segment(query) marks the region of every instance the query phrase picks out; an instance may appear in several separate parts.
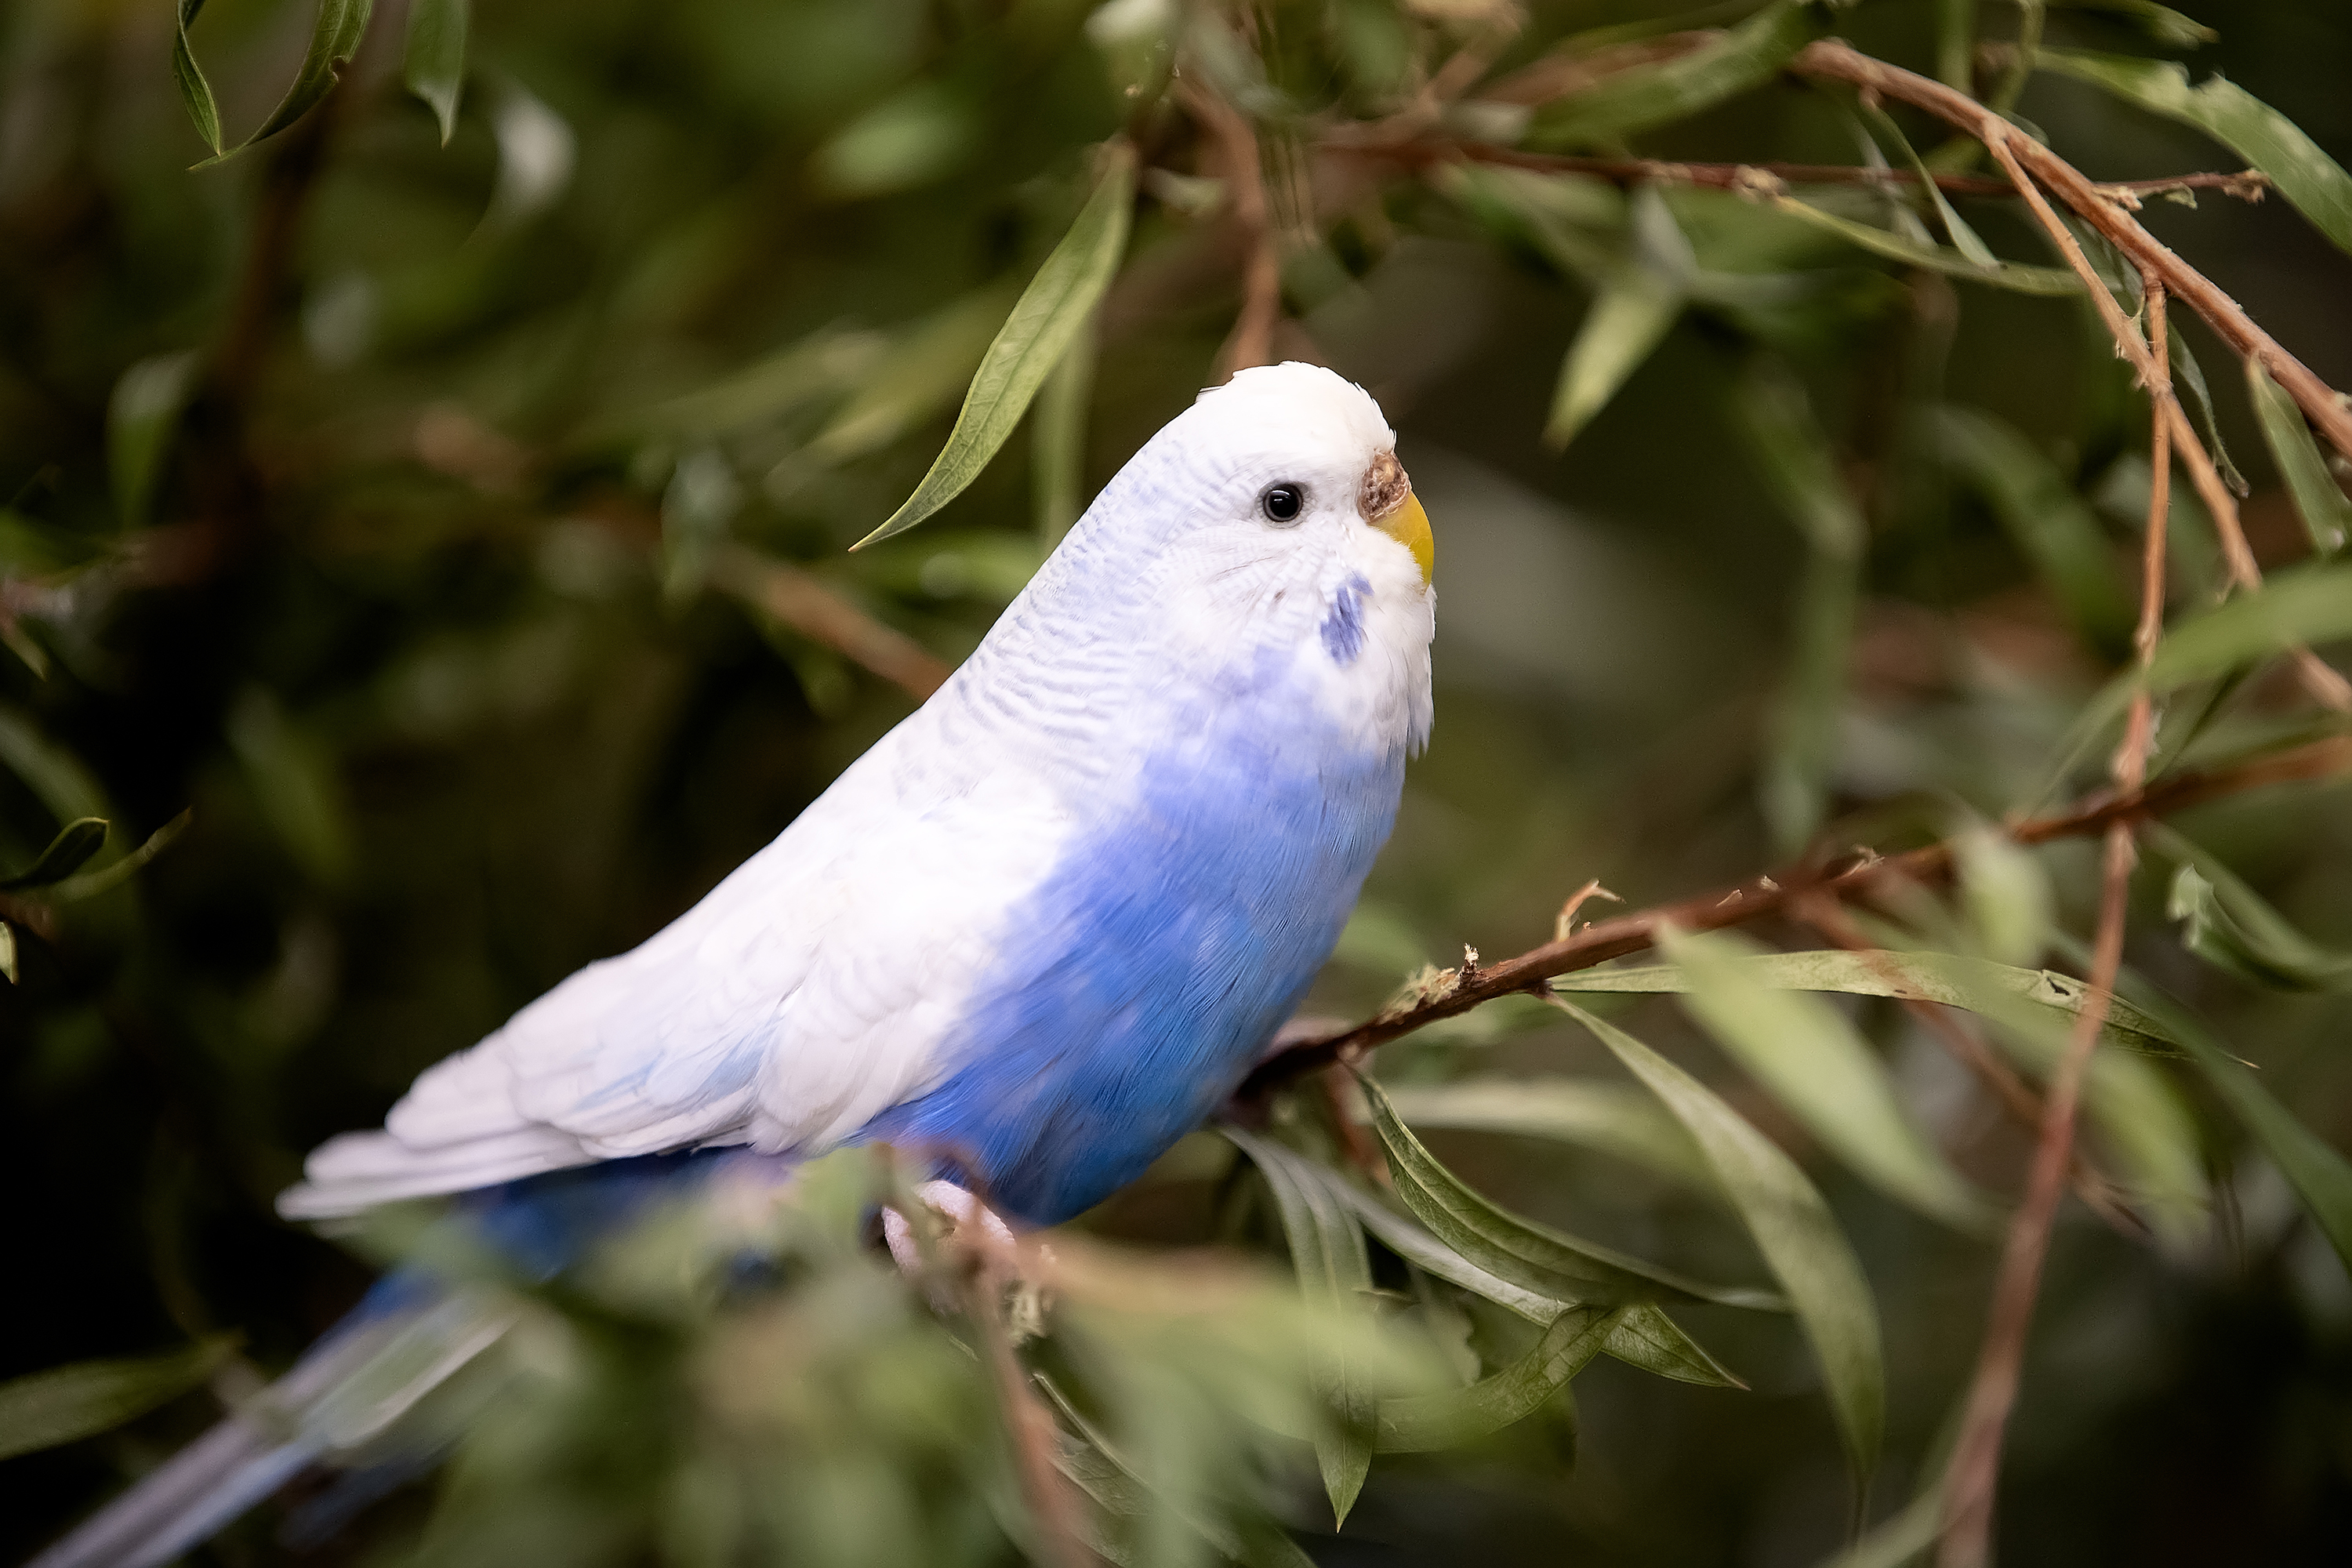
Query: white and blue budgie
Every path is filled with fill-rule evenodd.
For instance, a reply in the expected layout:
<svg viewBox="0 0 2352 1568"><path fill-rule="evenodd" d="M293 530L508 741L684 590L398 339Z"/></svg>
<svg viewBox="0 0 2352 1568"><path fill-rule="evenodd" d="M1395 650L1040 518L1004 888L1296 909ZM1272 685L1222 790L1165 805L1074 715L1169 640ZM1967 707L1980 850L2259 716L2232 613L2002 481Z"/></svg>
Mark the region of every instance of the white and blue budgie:
<svg viewBox="0 0 2352 1568"><path fill-rule="evenodd" d="M279 1206L291 1219L335 1219L394 1200L461 1193L489 1239L551 1272L642 1199L754 1159L778 1169L843 1143L877 1141L927 1152L1014 1221L1051 1226L1099 1202L1215 1110L1255 1064L1330 951L1398 809L1404 764L1431 730L1432 537L1375 401L1328 370L1297 363L1243 371L1170 423L1118 474L957 674L694 909L632 952L583 968L480 1043L425 1070L377 1131L341 1135L319 1149ZM397 1273L278 1385L274 1422L233 1416L39 1559L36 1568L166 1563L320 1457L332 1439L299 1417L331 1384L352 1342L433 1310L431 1281Z"/></svg>

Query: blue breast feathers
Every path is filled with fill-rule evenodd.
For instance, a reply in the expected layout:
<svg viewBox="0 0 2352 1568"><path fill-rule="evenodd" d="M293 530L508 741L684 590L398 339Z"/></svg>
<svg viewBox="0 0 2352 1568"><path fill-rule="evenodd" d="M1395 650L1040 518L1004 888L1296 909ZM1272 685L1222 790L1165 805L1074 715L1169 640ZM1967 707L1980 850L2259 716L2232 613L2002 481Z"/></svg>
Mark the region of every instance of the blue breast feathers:
<svg viewBox="0 0 2352 1568"><path fill-rule="evenodd" d="M1122 1186L1231 1094L1325 962L1393 820L1402 782L1402 744L1369 755L1359 740L1339 734L1293 679L1265 668L1243 690L1229 687L1160 731L1169 737L1141 767L1139 795L1107 805L1003 929L998 969L941 1048L960 1068L931 1093L882 1114L860 1136L931 1151L951 1180L969 1171L998 1210L1034 1225L1058 1224Z"/></svg>

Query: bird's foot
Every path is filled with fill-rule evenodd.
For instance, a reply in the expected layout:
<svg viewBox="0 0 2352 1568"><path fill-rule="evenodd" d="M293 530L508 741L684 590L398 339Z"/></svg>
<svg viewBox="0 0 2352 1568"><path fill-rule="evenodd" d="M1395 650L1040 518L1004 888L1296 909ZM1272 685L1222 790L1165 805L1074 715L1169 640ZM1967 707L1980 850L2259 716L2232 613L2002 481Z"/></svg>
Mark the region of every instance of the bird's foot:
<svg viewBox="0 0 2352 1568"><path fill-rule="evenodd" d="M919 1184L914 1194L941 1224L937 1241L974 1259L982 1274L1009 1273L1017 1263L1018 1243L1010 1226L971 1193L949 1181L934 1180ZM895 1261L910 1279L920 1280L927 1275L926 1247L907 1218L895 1208L887 1206L882 1210L883 1235Z"/></svg>

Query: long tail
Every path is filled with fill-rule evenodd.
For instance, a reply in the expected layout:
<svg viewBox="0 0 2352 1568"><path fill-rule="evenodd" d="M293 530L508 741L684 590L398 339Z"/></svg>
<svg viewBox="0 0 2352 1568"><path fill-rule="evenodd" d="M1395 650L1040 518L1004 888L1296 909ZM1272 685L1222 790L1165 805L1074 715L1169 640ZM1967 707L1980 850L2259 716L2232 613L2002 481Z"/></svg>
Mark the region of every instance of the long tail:
<svg viewBox="0 0 2352 1568"><path fill-rule="evenodd" d="M212 1536L314 1464L374 1464L386 1449L384 1439L418 1404L500 1340L513 1313L477 1293L425 1288L421 1277L395 1273L279 1380L29 1563L26 1568L159 1568ZM403 1433L391 1452L432 1446L432 1438Z"/></svg>
<svg viewBox="0 0 2352 1568"><path fill-rule="evenodd" d="M494 1290L446 1285L420 1269L401 1268L383 1278L362 1302L277 1383L27 1564L26 1568L152 1568L169 1562L220 1531L313 1463L356 1470L295 1528L312 1536L331 1530L338 1515L365 1504L388 1478L404 1478L430 1466L453 1440L468 1407L500 1386L499 1358L487 1355L504 1337L519 1313L513 1300ZM791 1163L730 1149L629 1159L545 1175L473 1194L460 1214L449 1216L528 1276L552 1279L593 1243L661 1194L685 1190L723 1169L740 1169L777 1181ZM478 1362L487 1364L436 1403L445 1408L412 1415L418 1406Z"/></svg>

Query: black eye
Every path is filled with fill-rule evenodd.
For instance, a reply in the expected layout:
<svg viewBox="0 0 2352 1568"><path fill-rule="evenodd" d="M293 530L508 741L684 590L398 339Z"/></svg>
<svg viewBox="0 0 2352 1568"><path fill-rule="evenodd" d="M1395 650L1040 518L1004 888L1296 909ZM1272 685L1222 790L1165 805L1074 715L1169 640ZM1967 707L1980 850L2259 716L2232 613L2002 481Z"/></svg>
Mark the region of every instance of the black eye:
<svg viewBox="0 0 2352 1568"><path fill-rule="evenodd" d="M1295 521L1302 512L1306 501L1302 487L1291 484L1278 484L1266 489L1261 499L1261 510L1268 521L1280 525Z"/></svg>

